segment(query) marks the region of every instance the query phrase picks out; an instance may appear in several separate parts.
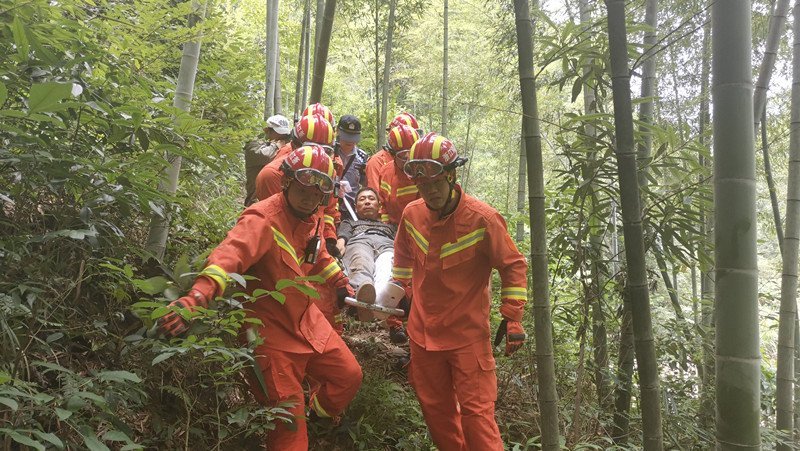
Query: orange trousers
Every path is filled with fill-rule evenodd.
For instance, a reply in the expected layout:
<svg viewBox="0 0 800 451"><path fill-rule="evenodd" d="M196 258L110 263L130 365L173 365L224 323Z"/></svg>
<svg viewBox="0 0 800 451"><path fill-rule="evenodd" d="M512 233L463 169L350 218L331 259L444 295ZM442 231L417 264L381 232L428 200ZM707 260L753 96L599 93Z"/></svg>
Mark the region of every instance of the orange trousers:
<svg viewBox="0 0 800 451"><path fill-rule="evenodd" d="M308 440L302 380L308 375L319 383L316 393L317 399L321 407L332 416L341 414L357 393L362 381L362 371L354 356L339 335L332 333L323 353L295 354L260 346L255 349L256 361L264 379L267 391L266 396L263 389L252 371L247 372L247 379L252 392L260 404L274 406L281 403L293 403L288 409L294 417L293 423L278 421L275 430L268 432L266 449L278 451L308 451Z"/></svg>
<svg viewBox="0 0 800 451"><path fill-rule="evenodd" d="M439 351L428 351L410 340L411 357L409 368L409 380L415 391L433 441L440 451L502 451L504 447L494 415L497 392L497 383L495 371L495 362L488 339L453 350Z"/></svg>
<svg viewBox="0 0 800 451"><path fill-rule="evenodd" d="M336 289L327 284L317 284L315 283L311 285L319 294L321 296L313 301L331 325L336 333L341 336L343 334L344 328L341 311L337 306L337 296Z"/></svg>

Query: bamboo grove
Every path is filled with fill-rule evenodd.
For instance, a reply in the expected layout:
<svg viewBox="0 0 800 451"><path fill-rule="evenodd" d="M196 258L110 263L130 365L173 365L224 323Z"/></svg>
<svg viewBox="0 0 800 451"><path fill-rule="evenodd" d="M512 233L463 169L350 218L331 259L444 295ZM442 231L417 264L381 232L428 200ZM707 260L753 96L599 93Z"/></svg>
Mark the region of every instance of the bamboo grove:
<svg viewBox="0 0 800 451"><path fill-rule="evenodd" d="M196 315L199 327L184 339L158 340L146 334L167 303L185 292L208 254L243 211L243 144L260 135L264 120L275 113L296 119L306 104L322 101L339 115L356 114L363 125L362 148L372 154L386 142L386 122L398 112L413 111L426 130L446 134L470 161L458 173L463 189L499 210L530 266L525 347L512 357L497 356L498 392L496 416L507 449L800 449L800 331L797 304L800 221L800 1L778 0L590 0L497 2L394 0L0 0L0 446L4 449L249 449L286 417L285 408L259 406L245 388L241 374L253 365L253 349L235 340L244 318L241 292ZM311 449L434 449L406 374L394 367L380 327L350 320L345 336L364 370L364 384L339 426L313 426Z"/></svg>

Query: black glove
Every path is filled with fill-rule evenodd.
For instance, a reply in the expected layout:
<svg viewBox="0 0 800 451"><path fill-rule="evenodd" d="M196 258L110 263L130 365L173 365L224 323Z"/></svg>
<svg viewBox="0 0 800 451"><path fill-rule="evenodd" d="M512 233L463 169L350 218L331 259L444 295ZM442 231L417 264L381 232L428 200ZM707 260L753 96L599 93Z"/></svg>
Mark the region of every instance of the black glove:
<svg viewBox="0 0 800 451"><path fill-rule="evenodd" d="M337 306L340 310L344 308L345 304L345 297L353 297L354 293L353 289L348 285L336 288L337 300Z"/></svg>
<svg viewBox="0 0 800 451"><path fill-rule="evenodd" d="M397 308L401 310L405 313L402 318L408 318L408 317L410 313L411 303L407 296L404 296L398 303Z"/></svg>
<svg viewBox="0 0 800 451"><path fill-rule="evenodd" d="M342 256L337 246L337 241L336 239L328 238L325 242L328 253L332 256L336 258L341 258Z"/></svg>
<svg viewBox="0 0 800 451"><path fill-rule="evenodd" d="M499 325L495 336L494 345L495 348L501 344L503 339L506 338L506 344L505 355L507 356L512 354L520 348L526 338L526 335L522 326L521 322L511 320L504 318Z"/></svg>

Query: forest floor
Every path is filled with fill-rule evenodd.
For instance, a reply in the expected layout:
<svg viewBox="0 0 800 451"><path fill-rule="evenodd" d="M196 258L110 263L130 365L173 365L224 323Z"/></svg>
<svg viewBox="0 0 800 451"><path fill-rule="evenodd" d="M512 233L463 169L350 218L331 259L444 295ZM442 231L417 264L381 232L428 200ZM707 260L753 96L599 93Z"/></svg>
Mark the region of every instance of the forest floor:
<svg viewBox="0 0 800 451"><path fill-rule="evenodd" d="M407 379L406 369L402 365L402 359L409 356L408 344L400 346L390 343L388 332L381 322L363 323L348 318L343 337L362 367L364 379L358 394L347 410L338 426L323 422L309 424L310 438L310 449L340 451L357 449L370 450L423 450L434 449L425 425L417 399ZM535 383L529 377L520 377L523 358L513 359L498 356L498 399L496 411L502 434L507 445L522 445L518 449L528 449L532 444L531 439L538 436L538 423L529 413L538 410L534 404Z"/></svg>

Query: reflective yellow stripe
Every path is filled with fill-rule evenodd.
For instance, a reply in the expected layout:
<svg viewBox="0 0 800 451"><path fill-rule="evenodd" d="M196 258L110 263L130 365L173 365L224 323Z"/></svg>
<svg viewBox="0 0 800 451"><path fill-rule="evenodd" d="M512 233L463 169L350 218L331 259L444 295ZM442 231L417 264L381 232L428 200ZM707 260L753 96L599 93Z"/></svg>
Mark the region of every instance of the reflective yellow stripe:
<svg viewBox="0 0 800 451"><path fill-rule="evenodd" d="M440 257L442 258L454 254L480 242L484 239L486 228L481 228L459 238L454 242L444 244L441 249Z"/></svg>
<svg viewBox="0 0 800 451"><path fill-rule="evenodd" d="M412 276L412 268L398 267L394 266L392 270L392 277L396 279L410 279Z"/></svg>
<svg viewBox="0 0 800 451"><path fill-rule="evenodd" d="M313 117L309 117L307 121L308 125L308 130L306 138L306 140L312 140L314 135L315 123L315 121ZM308 167L308 165L305 166Z"/></svg>
<svg viewBox="0 0 800 451"><path fill-rule="evenodd" d="M398 150L404 148L402 137L399 128L395 127L392 131L394 135L398 145Z"/></svg>
<svg viewBox="0 0 800 451"><path fill-rule="evenodd" d="M279 230L272 226L272 229L276 243L290 255L296 262L299 266L302 262L302 260L298 258L294 249L286 238Z"/></svg>
<svg viewBox="0 0 800 451"><path fill-rule="evenodd" d="M437 136L434 141L433 143L432 150L432 159L436 160L440 157L441 145L445 138L442 136Z"/></svg>
<svg viewBox="0 0 800 451"><path fill-rule="evenodd" d="M220 292L224 292L226 290L227 284L230 279L226 271L219 266L215 265L210 265L204 268L200 274L201 276L205 276L213 280L218 284L220 288Z"/></svg>
<svg viewBox="0 0 800 451"><path fill-rule="evenodd" d="M382 222L387 222L391 219L390 218L388 214L382 214L380 219L381 219Z"/></svg>
<svg viewBox="0 0 800 451"><path fill-rule="evenodd" d="M327 142L331 144L334 140L334 133L332 125L330 125L326 128L328 128L328 138Z"/></svg>
<svg viewBox="0 0 800 451"><path fill-rule="evenodd" d="M324 215L324 222L327 224L334 225L334 217L329 215Z"/></svg>
<svg viewBox="0 0 800 451"><path fill-rule="evenodd" d="M501 289L501 298L505 298L519 300L527 300L527 292L526 288L522 287L507 287Z"/></svg>
<svg viewBox="0 0 800 451"><path fill-rule="evenodd" d="M379 187L387 193L387 195L391 195L391 190L392 192L391 186L388 182L384 181L382 181Z"/></svg>
<svg viewBox="0 0 800 451"><path fill-rule="evenodd" d="M340 269L336 261L334 261L327 265L324 270L319 273L318 275L324 279L328 279L339 271Z"/></svg>
<svg viewBox="0 0 800 451"><path fill-rule="evenodd" d="M416 185L410 185L410 186L398 189L397 191L397 195L398 197L411 194L415 194L418 193L418 189Z"/></svg>
<svg viewBox="0 0 800 451"><path fill-rule="evenodd" d="M329 165L328 169L327 174L332 180L334 177L335 171L334 164L332 159L329 160Z"/></svg>
<svg viewBox="0 0 800 451"><path fill-rule="evenodd" d="M311 397L311 401L310 403L312 408L318 416L325 418L330 418L332 417L320 404L317 396L315 392Z"/></svg>
<svg viewBox="0 0 800 451"><path fill-rule="evenodd" d="M427 254L429 244L427 240L418 230L414 228L412 224L407 220L405 220L405 225L406 229L420 249L421 249L424 254Z"/></svg>

